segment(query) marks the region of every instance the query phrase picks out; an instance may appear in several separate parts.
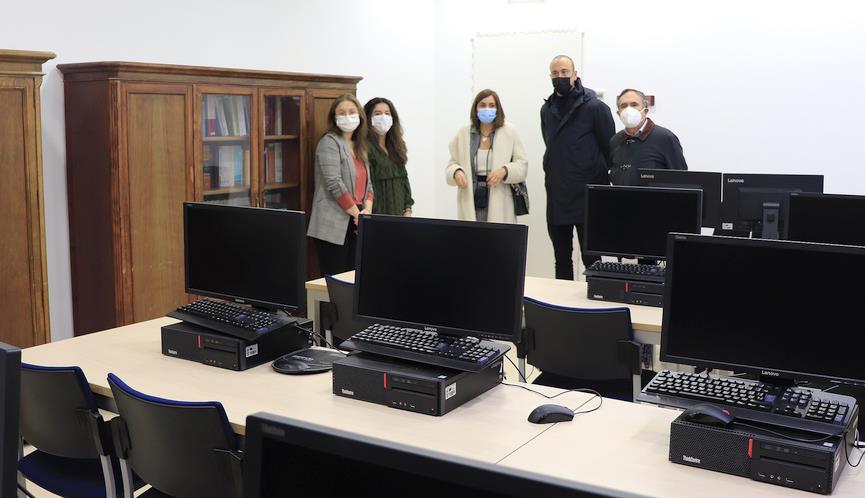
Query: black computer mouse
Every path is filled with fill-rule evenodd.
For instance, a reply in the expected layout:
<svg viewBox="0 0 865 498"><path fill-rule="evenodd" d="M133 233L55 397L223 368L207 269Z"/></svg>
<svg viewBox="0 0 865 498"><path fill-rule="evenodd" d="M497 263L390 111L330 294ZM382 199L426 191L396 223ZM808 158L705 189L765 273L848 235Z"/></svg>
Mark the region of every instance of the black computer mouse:
<svg viewBox="0 0 865 498"><path fill-rule="evenodd" d="M701 403L694 406L684 412L682 416L683 420L704 425L719 427L728 427L732 424L734 417L729 410L725 409L713 404L705 404Z"/></svg>
<svg viewBox="0 0 865 498"><path fill-rule="evenodd" d="M537 407L529 414L528 421L532 423L540 424L570 421L574 418L574 412L570 409L564 406L553 404L545 404Z"/></svg>

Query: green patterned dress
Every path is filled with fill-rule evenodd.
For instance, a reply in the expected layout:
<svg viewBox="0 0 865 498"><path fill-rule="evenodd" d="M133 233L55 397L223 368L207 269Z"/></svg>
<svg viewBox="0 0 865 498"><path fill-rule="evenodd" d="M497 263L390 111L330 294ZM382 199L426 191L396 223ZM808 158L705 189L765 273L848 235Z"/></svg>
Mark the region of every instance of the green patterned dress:
<svg viewBox="0 0 865 498"><path fill-rule="evenodd" d="M389 156L376 144L370 141L368 145L368 155L370 172L373 183L374 194L373 213L378 214L403 215L405 210L412 207L414 203L411 192L407 171L404 164L399 164Z"/></svg>

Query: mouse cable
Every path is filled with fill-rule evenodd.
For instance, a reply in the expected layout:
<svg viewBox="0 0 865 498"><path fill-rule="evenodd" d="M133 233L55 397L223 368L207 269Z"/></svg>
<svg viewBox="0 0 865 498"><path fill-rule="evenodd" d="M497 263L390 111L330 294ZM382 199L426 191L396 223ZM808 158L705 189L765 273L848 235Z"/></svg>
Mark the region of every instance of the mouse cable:
<svg viewBox="0 0 865 498"><path fill-rule="evenodd" d="M828 435L824 437L816 439L810 439L798 438L791 436L763 427L736 421L734 418L734 424L767 432L773 435L786 439L799 442L808 443L820 443L836 437L842 437L846 435L846 432Z"/></svg>
<svg viewBox="0 0 865 498"><path fill-rule="evenodd" d="M512 384L504 382L500 382L501 385L520 388L548 399L554 399L564 394L572 392L579 392L591 394L593 395L574 409L572 409L575 415L589 413L600 409L603 404L603 396L598 392L592 389L584 388L579 388L564 390L552 396L548 395L520 384ZM588 410L580 411L578 410L596 398L600 400L598 406Z"/></svg>
<svg viewBox="0 0 865 498"><path fill-rule="evenodd" d="M522 381L527 384L529 383L516 364L506 355L504 355L504 356L516 370L519 378L522 378Z"/></svg>
<svg viewBox="0 0 865 498"><path fill-rule="evenodd" d="M853 443L853 446L861 451L859 458L854 465L850 460L850 456L849 451L847 447L846 442L843 444L845 453L845 458L848 464L852 467L858 467L861 463L865 454L865 450L862 449L862 446L858 439Z"/></svg>
<svg viewBox="0 0 865 498"><path fill-rule="evenodd" d="M33 494L32 494L23 486L19 483L17 486L19 491L23 493L29 498L35 498Z"/></svg>

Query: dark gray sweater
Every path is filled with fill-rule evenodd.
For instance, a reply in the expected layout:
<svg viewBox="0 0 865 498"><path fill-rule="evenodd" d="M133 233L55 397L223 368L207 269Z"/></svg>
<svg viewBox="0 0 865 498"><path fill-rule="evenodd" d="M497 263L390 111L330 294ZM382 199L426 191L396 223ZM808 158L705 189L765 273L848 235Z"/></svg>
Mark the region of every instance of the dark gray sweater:
<svg viewBox="0 0 865 498"><path fill-rule="evenodd" d="M654 124L649 118L639 138L631 137L623 130L612 137L610 141L611 160L612 166L610 172L611 183L615 185L637 185L639 178L638 169L666 169L687 170L687 164L683 155L683 149L678 139L670 130Z"/></svg>

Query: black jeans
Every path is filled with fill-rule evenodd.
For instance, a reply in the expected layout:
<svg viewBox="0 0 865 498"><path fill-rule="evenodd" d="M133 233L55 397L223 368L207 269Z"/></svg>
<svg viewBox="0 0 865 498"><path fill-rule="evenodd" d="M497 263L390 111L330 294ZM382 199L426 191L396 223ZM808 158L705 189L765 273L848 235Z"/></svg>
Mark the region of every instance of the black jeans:
<svg viewBox="0 0 865 498"><path fill-rule="evenodd" d="M320 270L322 276L327 275L334 275L355 269L355 253L357 233L353 218L349 218L343 246L319 239L313 238L317 250Z"/></svg>
<svg viewBox="0 0 865 498"><path fill-rule="evenodd" d="M581 246L581 258L585 267L589 267L594 262L601 259L597 256L590 256L585 254L583 242L584 236L584 224L574 224L558 225L548 224L548 233L552 242L553 246L555 261L555 279L574 280L574 273L572 257L573 249L573 232L576 227L578 241Z"/></svg>

